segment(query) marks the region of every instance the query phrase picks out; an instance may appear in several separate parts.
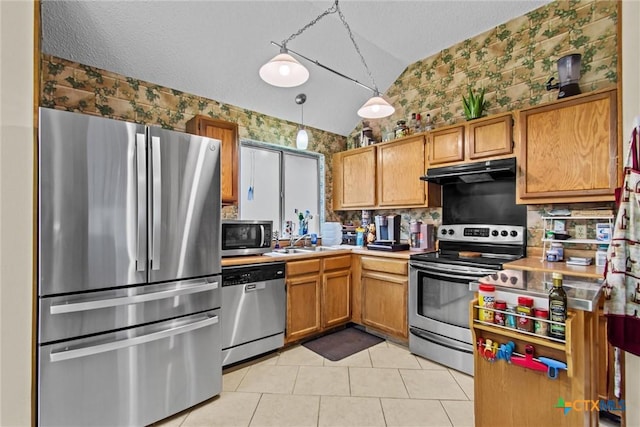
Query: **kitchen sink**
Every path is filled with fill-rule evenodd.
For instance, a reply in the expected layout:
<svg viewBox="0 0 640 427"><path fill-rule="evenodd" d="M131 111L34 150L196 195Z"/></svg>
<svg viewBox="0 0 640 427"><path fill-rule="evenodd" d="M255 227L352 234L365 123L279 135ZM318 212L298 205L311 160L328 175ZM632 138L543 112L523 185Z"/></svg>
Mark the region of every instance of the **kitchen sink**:
<svg viewBox="0 0 640 427"><path fill-rule="evenodd" d="M275 257L305 254L309 254L315 252L322 252L339 250L341 248L335 248L327 246L319 246L315 247L306 247L286 248L276 249L263 255Z"/></svg>

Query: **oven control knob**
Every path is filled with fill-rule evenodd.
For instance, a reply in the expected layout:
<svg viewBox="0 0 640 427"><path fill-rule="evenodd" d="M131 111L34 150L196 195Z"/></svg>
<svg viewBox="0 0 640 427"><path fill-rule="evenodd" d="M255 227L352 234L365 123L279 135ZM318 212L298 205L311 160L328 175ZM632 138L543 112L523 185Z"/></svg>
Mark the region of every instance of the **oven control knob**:
<svg viewBox="0 0 640 427"><path fill-rule="evenodd" d="M512 230L510 233L510 234L512 237L516 237L518 234L519 233L515 230Z"/></svg>
<svg viewBox="0 0 640 427"><path fill-rule="evenodd" d="M506 230L502 230L500 234L501 234L501 236L505 237L509 234L508 233Z"/></svg>
<svg viewBox="0 0 640 427"><path fill-rule="evenodd" d="M493 230L491 233L494 237L499 235L499 232L497 230Z"/></svg>
<svg viewBox="0 0 640 427"><path fill-rule="evenodd" d="M454 230L453 229L449 229L448 232L449 235L453 235L454 234Z"/></svg>
<svg viewBox="0 0 640 427"><path fill-rule="evenodd" d="M441 233L442 235L446 235L447 234L447 230L446 229L442 229Z"/></svg>

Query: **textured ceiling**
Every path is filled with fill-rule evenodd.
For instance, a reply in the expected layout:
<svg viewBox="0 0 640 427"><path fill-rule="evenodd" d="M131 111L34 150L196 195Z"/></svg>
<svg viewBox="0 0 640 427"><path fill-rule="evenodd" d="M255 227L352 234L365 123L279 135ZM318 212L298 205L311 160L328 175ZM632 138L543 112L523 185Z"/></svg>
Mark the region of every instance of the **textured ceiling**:
<svg viewBox="0 0 640 427"><path fill-rule="evenodd" d="M258 68L279 52L269 41L281 42L332 5L331 0L321 1L74 1L44 0L42 4L43 51L49 54L294 122L300 122L302 112L294 100L297 93L305 93L304 121L306 125L343 135L349 134L360 120L355 111L372 95L369 91L303 60L312 75L304 85L293 88L276 88L265 83L258 77ZM545 0L491 1L371 1L341 0L340 6L380 90L383 94L408 65L532 10L549 2ZM289 43L290 48L363 83L373 86L336 13L326 17Z"/></svg>

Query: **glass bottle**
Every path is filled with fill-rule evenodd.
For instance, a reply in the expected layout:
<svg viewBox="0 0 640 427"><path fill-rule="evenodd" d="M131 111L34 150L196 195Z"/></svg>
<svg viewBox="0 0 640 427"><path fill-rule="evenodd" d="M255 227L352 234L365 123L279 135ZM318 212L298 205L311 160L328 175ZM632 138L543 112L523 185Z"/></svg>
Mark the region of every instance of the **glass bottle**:
<svg viewBox="0 0 640 427"><path fill-rule="evenodd" d="M434 128L430 114L429 113L425 116L424 129L425 131L429 131L434 129Z"/></svg>
<svg viewBox="0 0 640 427"><path fill-rule="evenodd" d="M563 286L563 276L559 273L553 273L553 287L549 294L549 320L562 323L562 325L551 323L549 327L548 335L558 339L565 339L565 324L567 313L567 296Z"/></svg>

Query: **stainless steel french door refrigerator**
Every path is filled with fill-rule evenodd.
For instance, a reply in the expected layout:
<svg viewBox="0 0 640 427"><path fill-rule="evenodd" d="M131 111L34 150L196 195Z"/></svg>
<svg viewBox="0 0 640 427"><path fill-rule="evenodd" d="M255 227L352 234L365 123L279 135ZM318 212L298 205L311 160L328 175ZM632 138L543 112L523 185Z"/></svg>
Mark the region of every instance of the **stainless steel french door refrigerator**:
<svg viewBox="0 0 640 427"><path fill-rule="evenodd" d="M220 286L220 141L132 123L69 112L41 108L39 129L38 230L38 425L118 426L147 425L221 393Z"/></svg>

